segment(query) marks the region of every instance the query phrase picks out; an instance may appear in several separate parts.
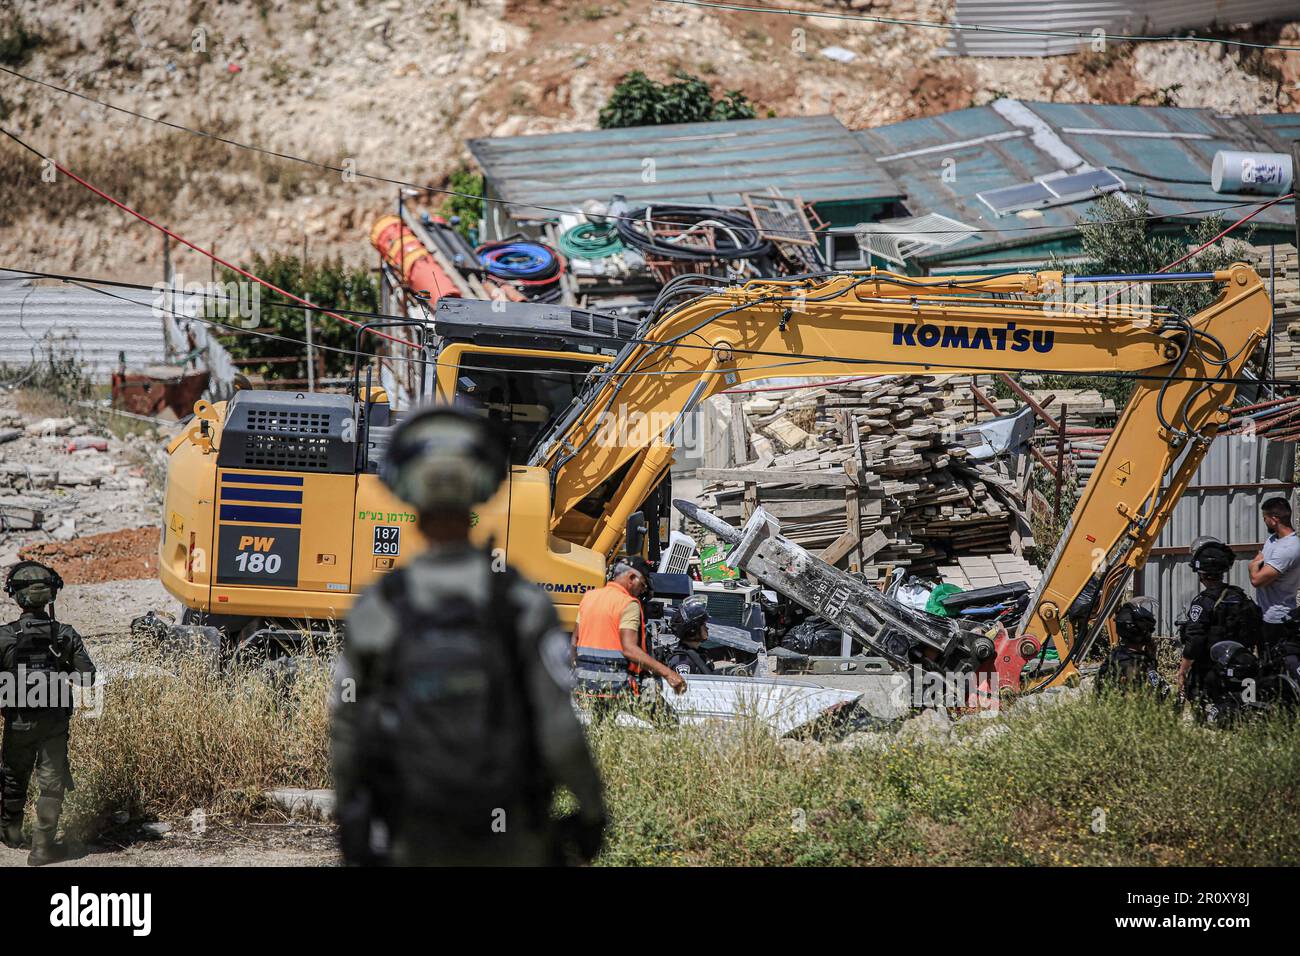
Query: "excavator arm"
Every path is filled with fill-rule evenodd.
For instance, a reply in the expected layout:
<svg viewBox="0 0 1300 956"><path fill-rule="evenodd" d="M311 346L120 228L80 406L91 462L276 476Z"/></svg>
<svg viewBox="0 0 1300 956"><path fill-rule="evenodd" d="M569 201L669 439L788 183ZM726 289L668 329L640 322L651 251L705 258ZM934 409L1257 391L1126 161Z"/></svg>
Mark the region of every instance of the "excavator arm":
<svg viewBox="0 0 1300 956"><path fill-rule="evenodd" d="M667 470L688 415L704 399L741 383L780 376L817 377L851 374L980 374L1021 371L1120 374L1134 376L1137 385L1071 517L1019 630L1021 635L1054 640L1063 665L1052 680L1065 680L1102 628L1130 573L1142 563L1217 431L1224 424L1246 361L1269 329L1271 308L1264 285L1250 267L1239 264L1215 273L1138 276L1067 277L1058 272L981 276L915 278L875 270L778 280L759 280L720 289L710 276L686 276L668 285L636 336L535 446L530 464L548 468L552 484L552 533L608 556L620 543L627 519ZM1142 304L1143 282L1213 282L1219 294L1211 306L1190 317Z"/></svg>

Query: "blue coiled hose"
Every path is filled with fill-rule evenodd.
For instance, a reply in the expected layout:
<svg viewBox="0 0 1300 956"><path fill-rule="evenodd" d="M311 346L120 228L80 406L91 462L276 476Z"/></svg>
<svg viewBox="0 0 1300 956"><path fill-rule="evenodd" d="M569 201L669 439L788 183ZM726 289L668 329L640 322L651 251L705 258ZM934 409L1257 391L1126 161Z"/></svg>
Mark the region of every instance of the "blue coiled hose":
<svg viewBox="0 0 1300 956"><path fill-rule="evenodd" d="M563 263L559 255L549 247L540 243L524 241L489 243L480 247L477 252L480 261L490 276L514 282L538 283L556 279L563 268Z"/></svg>

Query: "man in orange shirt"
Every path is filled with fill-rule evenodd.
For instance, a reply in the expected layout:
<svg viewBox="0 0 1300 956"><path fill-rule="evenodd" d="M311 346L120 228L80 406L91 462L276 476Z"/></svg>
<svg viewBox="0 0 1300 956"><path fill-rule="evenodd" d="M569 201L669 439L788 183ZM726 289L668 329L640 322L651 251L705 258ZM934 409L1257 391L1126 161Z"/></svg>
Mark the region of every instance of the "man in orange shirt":
<svg viewBox="0 0 1300 956"><path fill-rule="evenodd" d="M648 673L658 675L679 694L686 690L686 682L682 676L649 653L640 598L648 586L650 567L642 557L618 557L611 569L610 579L604 587L586 592L580 604L574 633L577 686L580 695L604 699L639 696L642 676Z"/></svg>

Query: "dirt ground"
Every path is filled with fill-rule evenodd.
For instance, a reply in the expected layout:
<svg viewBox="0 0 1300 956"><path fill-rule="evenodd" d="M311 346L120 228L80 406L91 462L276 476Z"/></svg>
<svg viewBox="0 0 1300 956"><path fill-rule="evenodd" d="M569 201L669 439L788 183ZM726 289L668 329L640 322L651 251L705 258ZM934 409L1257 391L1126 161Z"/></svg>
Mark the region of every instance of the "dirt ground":
<svg viewBox="0 0 1300 956"><path fill-rule="evenodd" d="M115 581L128 579L156 577L158 569L158 529L154 526L88 536L67 542L53 542L31 546L20 551L19 558L42 562L54 568L67 584Z"/></svg>
<svg viewBox="0 0 1300 956"><path fill-rule="evenodd" d="M244 824L237 827L210 825L201 833L191 832L188 822L181 822L170 832L160 837L145 837L138 833L107 834L91 845L72 846L70 859L55 865L63 867L162 866L318 866L335 865L339 862L333 828L327 825L306 823L266 824ZM0 844L0 866L26 865L27 851L11 850Z"/></svg>

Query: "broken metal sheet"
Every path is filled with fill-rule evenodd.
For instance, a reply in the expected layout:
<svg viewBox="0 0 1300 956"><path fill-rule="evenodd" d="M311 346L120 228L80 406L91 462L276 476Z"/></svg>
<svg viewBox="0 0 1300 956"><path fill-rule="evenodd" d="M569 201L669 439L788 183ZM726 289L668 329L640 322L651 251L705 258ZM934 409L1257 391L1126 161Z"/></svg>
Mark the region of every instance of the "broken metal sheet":
<svg viewBox="0 0 1300 956"><path fill-rule="evenodd" d="M708 638L701 644L705 648L720 646L755 655L762 654L765 649L763 644L752 639L749 631L738 627L712 622L708 622Z"/></svg>
<svg viewBox="0 0 1300 956"><path fill-rule="evenodd" d="M963 429L959 434L968 444L968 457L975 460L985 460L996 457L1018 448L1027 442L1032 435L1035 424L1035 413L1032 408L1026 407L1017 413L997 418Z"/></svg>
<svg viewBox="0 0 1300 956"><path fill-rule="evenodd" d="M660 699L682 724L694 724L712 721L733 721L747 718L759 720L778 735L783 736L809 724L829 713L833 708L851 706L863 698L862 690L837 689L807 681L784 678L758 677L736 677L716 675L687 675L687 690L679 695L665 689Z"/></svg>

